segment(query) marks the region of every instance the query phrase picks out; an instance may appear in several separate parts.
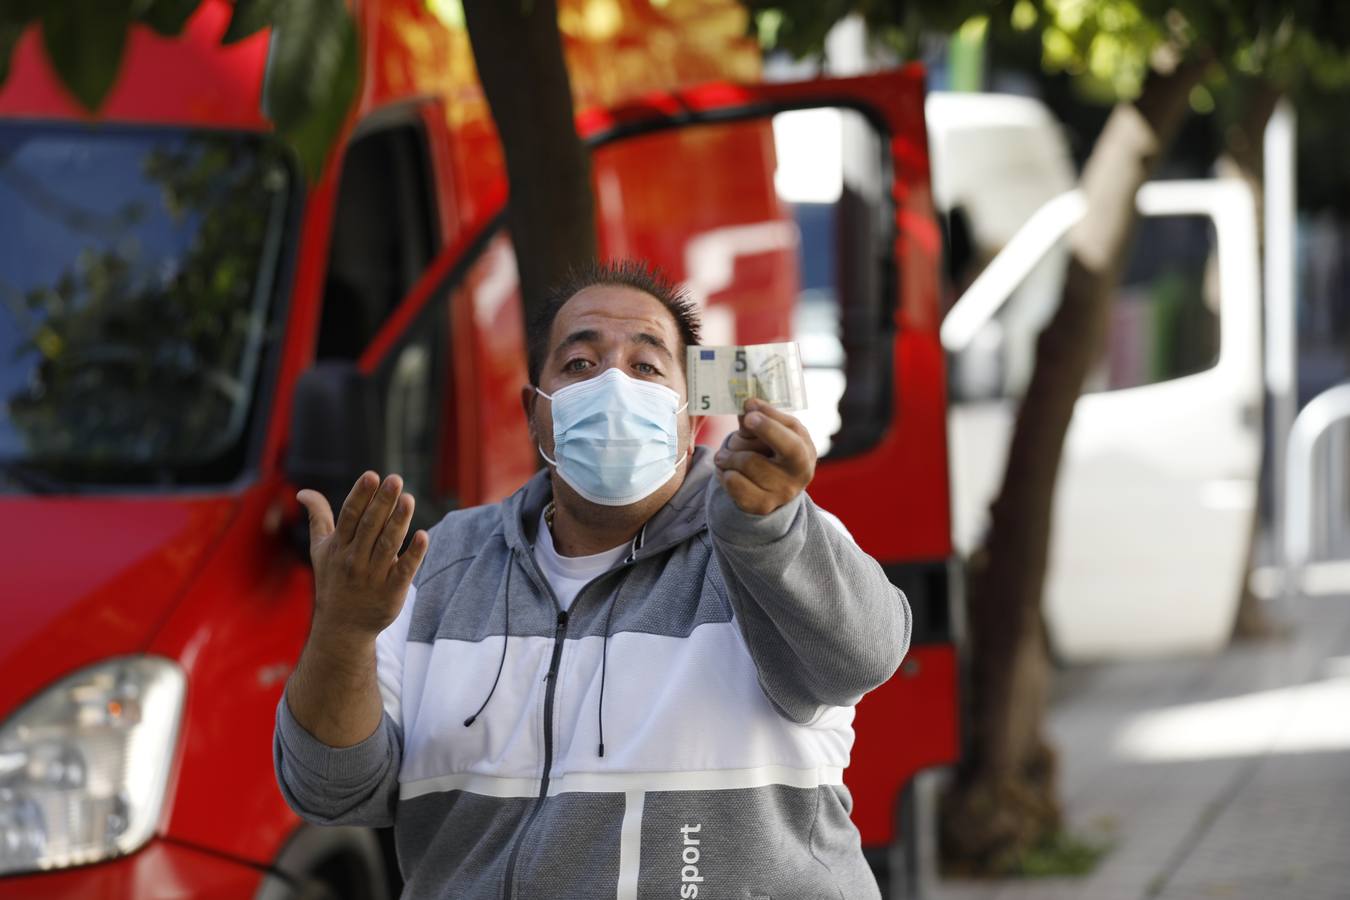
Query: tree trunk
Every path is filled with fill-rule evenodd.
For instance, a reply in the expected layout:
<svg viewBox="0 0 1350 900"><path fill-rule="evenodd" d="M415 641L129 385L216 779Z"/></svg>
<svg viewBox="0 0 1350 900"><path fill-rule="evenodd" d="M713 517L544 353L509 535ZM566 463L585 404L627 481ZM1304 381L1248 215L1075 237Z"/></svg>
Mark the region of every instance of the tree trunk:
<svg viewBox="0 0 1350 900"><path fill-rule="evenodd" d="M1263 145L1265 129L1281 95L1280 90L1264 79L1252 84L1244 84L1239 91L1240 114L1224 131L1225 158L1221 162L1221 168L1228 167L1249 186L1255 199L1257 223L1264 223L1263 179L1264 167ZM1233 633L1234 639L1253 639L1269 637L1282 633L1270 617L1262 600L1252 592L1249 577L1244 577ZM1260 502L1253 507L1243 574L1249 576L1254 566L1257 544L1261 523ZM1267 472L1271 459L1270 454L1262 453L1263 476L1259 482L1264 484L1268 477L1282 477L1282 473ZM1258 262L1264 271L1264 228L1258 228Z"/></svg>
<svg viewBox="0 0 1350 900"><path fill-rule="evenodd" d="M970 630L969 738L964 759L943 802L940 838L944 859L952 869L975 874L996 874L1014 869L1022 855L1060 827L1054 753L1042 734L1050 684L1041 608L1057 472L1072 412L1088 372L1105 347L1111 293L1116 286L1136 219L1134 199L1187 115L1189 93L1202 76L1206 63L1187 60L1169 74L1150 73L1136 102L1117 104L1098 138L1079 182L1087 202L1087 214L1070 234L1071 259L1060 305L1039 338L1032 377L1018 412L1001 489L991 508L991 526L984 545L971 562L968 610Z"/></svg>
<svg viewBox="0 0 1350 900"><path fill-rule="evenodd" d="M588 151L576 133L571 87L563 55L556 0L463 0L465 19L480 79L504 149L510 195L508 220L513 240L527 318L538 308L547 289L573 266L597 257L597 245Z"/></svg>

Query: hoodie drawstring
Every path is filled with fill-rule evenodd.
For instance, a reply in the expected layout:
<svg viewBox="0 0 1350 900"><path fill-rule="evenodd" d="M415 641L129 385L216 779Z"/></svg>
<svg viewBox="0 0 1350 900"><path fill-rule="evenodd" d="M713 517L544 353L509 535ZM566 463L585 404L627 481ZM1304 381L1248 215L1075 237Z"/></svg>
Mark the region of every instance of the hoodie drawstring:
<svg viewBox="0 0 1350 900"><path fill-rule="evenodd" d="M492 698L498 685L503 670L507 652L507 645L510 634L510 590L511 572L514 567L515 548L511 548L508 560L508 567L506 575L506 586L504 602L505 606L503 644L497 672L489 692L477 711L467 718L463 723L466 728L471 726L482 713Z"/></svg>
<svg viewBox="0 0 1350 900"><path fill-rule="evenodd" d="M627 580L626 576L611 597L606 616L604 635L602 643L602 664L601 681L597 706L598 756L604 758L605 750L603 726L604 720L604 694L607 672L607 652L611 629L613 613ZM644 542L646 525L644 524L635 540L629 555L623 562L632 563Z"/></svg>
<svg viewBox="0 0 1350 900"><path fill-rule="evenodd" d="M611 627L613 612L618 600L618 594L622 586L611 597L606 616L604 636L602 644L602 667L601 680L597 710L597 723L599 739L598 756L604 758L605 750L603 726L604 694L607 670L607 650Z"/></svg>
<svg viewBox="0 0 1350 900"><path fill-rule="evenodd" d="M510 589L511 573L514 566L515 549L511 547L508 562L504 603L504 627L503 644L497 671L489 692L476 712L464 720L464 727L470 727L484 711L494 695L504 669L510 632ZM603 758L605 754L604 731L604 696L607 674L608 643L611 635L613 613L623 587L622 583L611 597L607 610L602 645L602 662L601 679L597 709L598 755ZM642 545L645 532L645 524L634 543L633 548L625 562L631 563Z"/></svg>

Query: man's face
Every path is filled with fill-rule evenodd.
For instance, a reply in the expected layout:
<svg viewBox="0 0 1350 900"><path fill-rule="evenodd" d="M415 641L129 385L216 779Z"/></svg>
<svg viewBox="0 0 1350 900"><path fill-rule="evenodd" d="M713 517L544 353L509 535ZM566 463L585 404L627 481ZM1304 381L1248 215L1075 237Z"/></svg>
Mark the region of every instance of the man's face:
<svg viewBox="0 0 1350 900"><path fill-rule="evenodd" d="M578 292L558 311L549 336L549 352L540 371L539 388L550 395L569 385L595 377L612 367L635 379L660 384L677 392L682 407L687 402L687 388L683 362L683 347L674 317L657 299L637 289L611 285L595 285ZM550 457L554 457L552 404L527 387L523 395L533 440ZM680 454L687 453L691 438L691 420L686 410L677 416ZM675 489L683 479L684 467L680 467L672 481ZM667 497L675 491L668 483L660 493Z"/></svg>

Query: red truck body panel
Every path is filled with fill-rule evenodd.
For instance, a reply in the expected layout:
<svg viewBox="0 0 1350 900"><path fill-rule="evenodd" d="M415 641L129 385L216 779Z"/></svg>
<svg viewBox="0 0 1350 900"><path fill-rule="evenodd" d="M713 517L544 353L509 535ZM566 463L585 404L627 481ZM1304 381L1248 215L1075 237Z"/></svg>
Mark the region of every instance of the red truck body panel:
<svg viewBox="0 0 1350 900"><path fill-rule="evenodd" d="M224 887L249 894L299 823L275 786L270 748L275 704L307 634L313 577L282 534L301 515L283 470L295 381L313 360L341 165L351 139L372 117L394 108L410 112L426 137L440 236L437 256L358 360L363 371L376 370L409 322L453 272L464 269L448 302L453 389L447 393L438 476L465 505L497 501L518 487L536 468L518 397L525 375L522 312L510 240L497 224L507 198L500 148L467 54L466 37L433 18L422 0L361 3L357 13L366 51L359 107L320 179L303 191L274 388L262 406L262 450L241 480L211 493L0 495L0 540L8 549L0 643L0 722L58 677L100 659L139 650L177 659L188 675L186 709L158 838L129 858L48 874L0 879L0 896L132 896L145 884ZM588 44L568 34L569 62L578 86L579 132L595 144L598 224L604 254L650 258L676 278L687 277L684 249L691 236L719 227L786 220L773 189L773 143L767 120L743 121L704 141L660 138L683 118L820 105L862 106L885 129L893 165L895 312L890 427L865 453L821 462L810 494L844 521L861 546L884 564L943 563L951 556L945 429L944 360L937 335L939 235L930 196L922 73L917 67L867 78L800 84L635 85L642 95L606 95ZM226 0L207 0L177 40L133 28L121 76L98 121L268 132L260 103L269 39L263 33L226 48L218 45L231 13ZM892 839L894 797L920 768L953 762L957 754L956 655L950 639L914 647L902 672L860 704L855 725L858 737L847 776L865 846ZM732 288L706 299L730 315L741 343L786 339L797 288L794 260L783 250L739 260ZM0 90L0 120L88 120L55 81L35 27L19 41L8 82ZM661 188L663 172L692 165L707 181L696 197ZM713 63L691 50L679 71L718 75ZM736 43L723 65L743 72L746 47ZM700 440L720 441L726 422L709 424Z"/></svg>

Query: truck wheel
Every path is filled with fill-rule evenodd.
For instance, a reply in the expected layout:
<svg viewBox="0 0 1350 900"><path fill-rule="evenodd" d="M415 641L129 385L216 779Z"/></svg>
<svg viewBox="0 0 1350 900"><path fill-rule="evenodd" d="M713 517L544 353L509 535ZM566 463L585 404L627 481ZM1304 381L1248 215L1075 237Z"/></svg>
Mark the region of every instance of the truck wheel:
<svg viewBox="0 0 1350 900"><path fill-rule="evenodd" d="M896 836L886 854L886 879L883 885L883 896L888 900L923 900L935 896L938 869L937 832L938 799L949 774L946 769L929 769L917 773L902 791L896 805Z"/></svg>
<svg viewBox="0 0 1350 900"><path fill-rule="evenodd" d="M256 900L391 900L390 879L380 839L371 829L352 827L322 827L302 825L293 833L272 867L286 879L267 879Z"/></svg>

